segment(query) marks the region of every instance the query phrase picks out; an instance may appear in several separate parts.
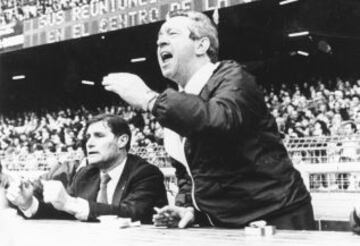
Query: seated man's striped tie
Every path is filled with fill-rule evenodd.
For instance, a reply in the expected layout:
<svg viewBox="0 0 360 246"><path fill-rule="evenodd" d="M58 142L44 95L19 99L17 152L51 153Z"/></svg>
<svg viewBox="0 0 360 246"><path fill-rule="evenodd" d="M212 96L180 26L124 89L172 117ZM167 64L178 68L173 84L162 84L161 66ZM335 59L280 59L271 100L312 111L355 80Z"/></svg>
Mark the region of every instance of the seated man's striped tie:
<svg viewBox="0 0 360 246"><path fill-rule="evenodd" d="M100 186L100 187L97 198L97 202L102 203L108 204L107 189L107 185L111 178L106 172L105 174L101 174L100 179L101 177Z"/></svg>

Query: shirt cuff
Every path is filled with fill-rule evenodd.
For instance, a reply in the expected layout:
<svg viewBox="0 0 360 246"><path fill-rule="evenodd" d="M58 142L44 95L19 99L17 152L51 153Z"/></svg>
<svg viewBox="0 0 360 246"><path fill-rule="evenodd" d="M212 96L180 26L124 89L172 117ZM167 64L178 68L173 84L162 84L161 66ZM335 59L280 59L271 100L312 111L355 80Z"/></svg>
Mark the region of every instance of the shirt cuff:
<svg viewBox="0 0 360 246"><path fill-rule="evenodd" d="M152 110L154 106L155 102L159 95L159 94L153 91L150 91L148 97L147 102L144 108L142 109L145 111L153 112L152 111Z"/></svg>
<svg viewBox="0 0 360 246"><path fill-rule="evenodd" d="M84 199L77 197L78 198L71 197L68 201L64 210L71 214L73 214L76 218L76 219L84 221L88 220L88 218L90 210L88 201Z"/></svg>
<svg viewBox="0 0 360 246"><path fill-rule="evenodd" d="M25 217L30 218L34 216L38 210L39 206L39 201L36 199L38 198L32 197L32 201L31 206L27 209L24 210L20 208L20 210L21 210Z"/></svg>

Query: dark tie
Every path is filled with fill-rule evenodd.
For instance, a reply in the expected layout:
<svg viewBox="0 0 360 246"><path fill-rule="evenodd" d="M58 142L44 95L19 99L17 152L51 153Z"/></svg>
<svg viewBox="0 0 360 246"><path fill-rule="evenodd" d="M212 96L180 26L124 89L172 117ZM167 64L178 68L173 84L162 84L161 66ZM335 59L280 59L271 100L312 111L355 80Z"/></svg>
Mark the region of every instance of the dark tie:
<svg viewBox="0 0 360 246"><path fill-rule="evenodd" d="M111 178L107 173L104 174L100 176L101 179L100 184L100 188L98 193L97 202L102 203L108 204L107 189L107 185Z"/></svg>

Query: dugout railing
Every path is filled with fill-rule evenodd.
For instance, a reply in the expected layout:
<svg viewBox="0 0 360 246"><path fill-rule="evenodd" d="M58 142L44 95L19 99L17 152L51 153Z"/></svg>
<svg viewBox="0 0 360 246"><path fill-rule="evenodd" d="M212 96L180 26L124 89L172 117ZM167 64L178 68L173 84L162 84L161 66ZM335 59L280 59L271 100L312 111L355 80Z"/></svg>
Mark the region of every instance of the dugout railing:
<svg viewBox="0 0 360 246"><path fill-rule="evenodd" d="M312 192L360 192L360 135L354 135L349 137L343 136L319 137L291 138L285 139L284 142L295 167L300 171L307 187ZM82 150L71 152L49 153L40 152L29 154L23 154L14 152L11 154L2 154L1 158L1 162L4 168L9 171L26 172L43 172L49 170L52 165L59 162L80 161L83 157ZM171 166L168 155L162 146L152 146L150 147L141 147L133 148L131 152L138 155L161 168L166 176L168 182L175 182L174 171Z"/></svg>

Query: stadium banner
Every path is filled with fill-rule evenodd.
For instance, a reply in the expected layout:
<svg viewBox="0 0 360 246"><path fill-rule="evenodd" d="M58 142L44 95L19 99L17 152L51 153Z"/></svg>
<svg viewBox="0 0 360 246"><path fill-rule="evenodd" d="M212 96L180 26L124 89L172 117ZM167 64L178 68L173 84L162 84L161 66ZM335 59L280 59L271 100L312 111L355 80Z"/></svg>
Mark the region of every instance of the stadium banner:
<svg viewBox="0 0 360 246"><path fill-rule="evenodd" d="M17 21L15 22L0 26L0 52L4 52L9 51L20 49L22 48L24 43L23 28L23 22Z"/></svg>
<svg viewBox="0 0 360 246"><path fill-rule="evenodd" d="M105 33L126 28L160 21L165 19L168 12L178 9L190 9L200 11L207 11L230 6L251 2L257 0L100 0L98 1L93 1L89 4L58 12L45 15L25 21L23 28L23 35L24 48L37 46L71 39L75 39L97 34Z"/></svg>

